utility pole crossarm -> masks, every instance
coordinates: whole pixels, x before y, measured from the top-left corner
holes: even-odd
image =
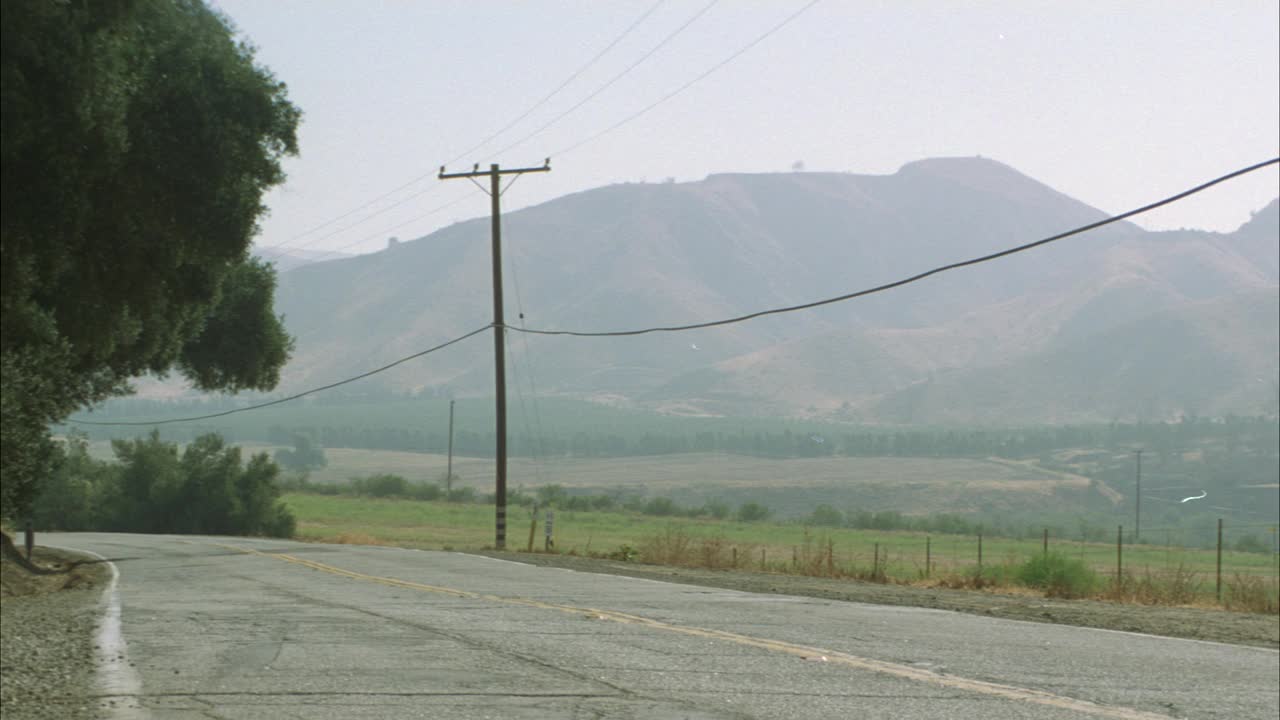
[[[550,159],[546,158],[542,167],[511,168],[502,171],[497,164],[491,164],[488,170],[480,171],[478,163],[470,172],[448,173],[443,165],[440,169],[439,180],[463,178],[470,179],[488,175],[490,180],[492,252],[494,327],[496,412],[495,443],[495,549],[505,549],[506,526],[507,434],[505,364],[505,334],[502,273],[500,199],[502,192],[500,186],[500,176],[550,171]]]
[[[451,173],[446,173],[446,166],[441,166],[438,176],[441,180],[461,178],[468,178],[486,176],[490,176],[494,174],[501,175],[520,174],[534,172],[550,172],[550,158],[545,158],[543,166],[520,168],[499,169],[497,165],[491,165],[489,170],[480,170],[478,165],[471,171]]]

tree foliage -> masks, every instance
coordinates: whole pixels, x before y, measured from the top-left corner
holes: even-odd
[[[114,441],[113,447],[118,463],[111,464],[90,458],[83,437],[73,436],[57,450],[58,460],[48,482],[43,484],[31,510],[33,524],[43,530],[112,530],[138,532],[291,536],[296,525],[292,515],[279,501],[278,468],[263,452],[255,455],[245,464],[238,447],[228,447],[218,434],[205,434],[180,451],[176,444],[162,440],[156,431],[144,438]]]
[[[275,451],[274,456],[276,463],[287,470],[299,471],[304,472],[312,469],[323,468],[328,464],[323,448],[313,443],[307,435],[294,435],[293,440],[294,449],[280,449]]]
[[[262,193],[283,180],[280,158],[295,153],[299,110],[288,101],[285,86],[255,62],[252,48],[235,40],[228,21],[198,0],[6,1],[0,32],[0,100],[3,128],[0,246],[0,355],[3,389],[3,475],[0,479],[0,514],[20,513],[54,458],[45,428],[76,409],[128,391],[129,378],[177,369],[204,390],[271,389],[292,345],[273,309],[274,271],[249,257],[248,249],[263,210]]]

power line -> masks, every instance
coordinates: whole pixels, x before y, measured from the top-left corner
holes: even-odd
[[[541,133],[597,96],[612,86],[645,61],[716,5],[720,0],[712,0],[658,43],[645,54],[622,71],[579,102],[557,115],[537,129],[494,153],[500,155],[520,145]]]
[[[562,335],[584,337],[634,336],[658,332],[678,332],[733,324],[769,315],[788,313],[845,301],[901,287],[947,271],[983,263],[1025,251],[1114,223],[1173,203],[1231,179],[1280,163],[1280,156],[1245,167],[1153,203],[1045,238],[994,253],[934,268],[903,279],[866,289],[812,302],[765,310],[720,320],[674,326],[663,326],[632,330],[590,332],[561,330],[544,330],[506,326],[516,332],[544,335]]]
[[[593,57],[575,71],[559,85],[549,93],[503,127],[472,147],[446,162],[447,166],[455,163],[488,144],[495,139],[518,124],[560,92],[617,45],[661,6],[666,0],[658,0],[644,12],[605,47]]]
[[[761,311],[727,319],[678,326],[656,327],[634,330],[598,332],[587,332],[560,330],[543,330],[503,325],[505,329],[528,334],[592,337],[605,336],[631,336],[659,332],[676,332],[732,324],[768,315],[787,313],[827,305],[881,292],[913,283],[939,273],[986,262],[1025,251],[1126,219],[1175,202],[1227,181],[1272,165],[1280,164],[1280,156],[1245,167],[1201,184],[1180,193],[1129,211],[1052,236],[991,254],[938,267],[901,280],[871,288],[813,302]],[[439,345],[405,357],[383,366],[343,380],[265,403],[205,415],[148,422],[100,422],[68,418],[66,422],[82,425],[121,426],[148,426],[205,420],[277,405],[363,379],[390,369],[410,360],[438,351],[476,335],[496,325],[491,323]]]
[[[145,422],[109,422],[80,420],[68,418],[65,422],[81,425],[110,426],[149,426],[205,420],[268,407],[298,399],[311,394],[331,389],[363,379],[390,369],[409,361],[429,354],[453,345],[487,330],[494,325],[488,324],[468,333],[433,347],[402,358],[380,367],[340,381],[308,390],[283,398],[251,406],[198,416]]]
[[[447,165],[453,164],[490,142],[519,123],[559,93],[628,36],[666,1],[657,0],[603,49],[575,71],[553,90],[499,130],[472,147],[445,163]],[[319,224],[301,233],[295,235],[285,242],[261,249],[266,252],[282,248],[290,249],[289,244],[358,213],[430,177],[434,173],[427,173],[416,177],[380,195],[353,209]],[[305,247],[361,224],[435,188],[433,184],[429,189],[409,196],[393,204],[383,208],[344,228],[314,239],[299,247]]]
[[[312,259],[297,266],[299,267],[324,261],[331,256],[352,248],[418,221],[458,204],[474,196],[469,193],[442,204],[420,215],[372,234],[364,236],[359,239],[342,246],[331,249]],[[416,194],[423,195],[426,191]]]
[[[663,97],[620,121],[593,135],[553,154],[553,156],[559,157],[593,141],[637,119],[717,71],[790,23],[819,2],[820,0],[811,1],[747,44],[704,72]]]

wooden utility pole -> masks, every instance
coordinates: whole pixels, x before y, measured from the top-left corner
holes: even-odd
[[[454,412],[455,400],[451,399],[449,409],[448,442],[448,452],[446,482],[446,500],[452,491],[452,468],[453,446],[454,420]]]
[[[548,157],[542,166],[501,170],[497,164],[491,164],[489,170],[482,172],[477,164],[471,172],[447,173],[444,166],[440,167],[439,180],[465,178],[475,182],[475,178],[487,175],[490,179],[491,215],[495,367],[496,414],[495,543],[495,549],[505,549],[506,524],[507,435],[504,325],[501,246],[500,179],[502,175],[517,175],[533,172],[546,172],[550,170]]]

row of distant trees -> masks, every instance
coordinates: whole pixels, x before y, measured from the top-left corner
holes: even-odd
[[[1179,423],[1149,423],[995,429],[934,429],[870,430],[833,433],[778,431],[727,432],[721,431],[681,432],[646,431],[631,434],[576,432],[570,434],[533,436],[516,432],[509,437],[508,453],[519,456],[621,457],[702,452],[719,452],[778,458],[836,456],[899,457],[1034,457],[1065,448],[1146,449],[1148,461],[1171,459],[1184,450],[1212,444],[1227,452],[1245,455],[1274,455],[1280,435],[1280,422],[1276,418],[1262,417],[1214,421],[1190,419]],[[279,445],[298,444],[299,436],[320,446],[442,453],[449,447],[448,434],[402,426],[324,426],[286,427],[278,425],[268,429],[266,438],[243,437],[239,440],[262,439]],[[458,431],[453,440],[454,453],[463,456],[491,456],[495,438],[491,432]]]
[[[176,443],[163,441],[155,431],[145,438],[113,441],[116,463],[91,458],[85,437],[74,434],[57,447],[53,469],[30,508],[30,520],[36,529],[76,531],[91,530],[130,532],[292,536],[297,525],[293,514],[279,499],[279,466],[263,452],[243,461],[240,448],[227,446],[222,437],[215,434],[201,436],[181,450]]]

